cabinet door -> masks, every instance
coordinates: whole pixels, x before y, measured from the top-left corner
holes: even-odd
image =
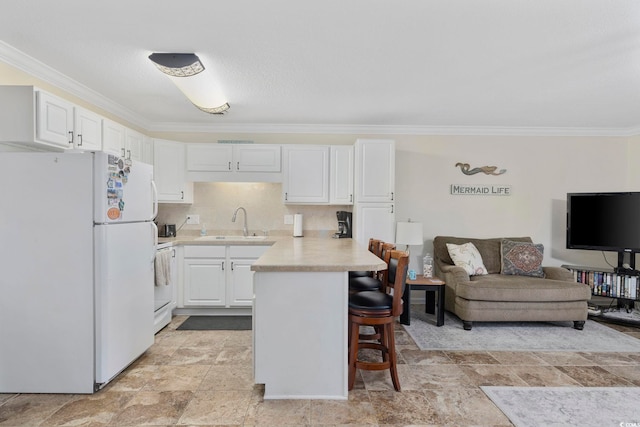
[[[155,140],[154,145],[154,180],[156,184],[158,192],[158,198],[160,202],[168,202],[191,203],[193,200],[192,185],[185,182],[185,149],[184,144],[178,142],[163,140]]]
[[[329,203],[329,146],[302,145],[284,147],[284,170],[283,193],[284,202],[291,204],[306,204]]]
[[[216,307],[225,306],[226,301],[225,290],[225,282],[224,259],[191,259],[185,258],[184,263],[184,306],[207,307]]]
[[[125,128],[125,146],[126,158],[139,161],[142,161],[143,153],[142,154],[143,144],[143,135],[140,133],[130,129]]]
[[[356,143],[356,202],[392,202],[395,198],[395,144],[393,140],[358,140]]]
[[[103,151],[119,156],[125,157],[125,127],[109,119],[103,119],[102,126]]]
[[[362,245],[366,247],[370,238],[374,238],[389,242],[395,241],[395,206],[391,203],[356,203],[355,207],[354,226],[354,238]]]
[[[153,139],[145,135],[143,135],[141,150],[140,154],[140,158],[139,160],[145,163],[149,164],[153,164],[154,159],[153,156]]]
[[[201,144],[194,143],[186,145],[186,167],[188,171],[226,172],[231,172],[233,163],[233,147],[229,145],[219,144]]]
[[[249,144],[247,145],[238,145],[234,146],[234,162],[233,166],[237,172],[281,172],[281,147],[276,145],[263,145],[257,144],[255,145]]]
[[[73,104],[42,91],[36,93],[37,104],[36,125],[36,138],[44,142],[50,143],[63,148],[70,148],[73,137],[73,129],[74,109]]]
[[[80,149],[96,151],[102,151],[102,117],[90,111],[80,107],[74,107],[74,130],[75,134],[74,143],[74,147]]]
[[[330,153],[330,204],[341,205],[353,205],[354,175],[354,150],[353,146],[331,146]]]
[[[251,306],[253,298],[253,271],[251,271],[251,266],[257,258],[255,259],[231,259],[230,263],[230,267],[228,304],[233,307],[246,306]]]

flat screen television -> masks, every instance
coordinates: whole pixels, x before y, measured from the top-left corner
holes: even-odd
[[[570,249],[579,249],[609,251],[618,252],[618,271],[635,270],[635,253],[640,252],[640,192],[602,192],[600,193],[567,193],[567,214],[566,247]],[[629,267],[623,267],[625,252],[630,254]]]

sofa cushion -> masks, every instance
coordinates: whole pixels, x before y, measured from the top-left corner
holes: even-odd
[[[503,239],[501,243],[501,273],[507,275],[516,275],[538,277],[544,277],[544,273],[542,268],[543,254],[544,248],[542,244],[537,244],[525,242],[519,242]]]
[[[479,252],[472,242],[468,242],[460,245],[449,243],[446,244],[450,256],[456,266],[461,267],[466,271],[468,275],[481,275],[488,274],[486,267],[484,266],[482,258]]]
[[[447,250],[446,243],[459,244],[470,242],[474,244],[483,259],[483,263],[489,274],[496,273],[500,273],[501,269],[501,240],[506,239],[511,241],[532,242],[531,237],[506,237],[482,239],[470,238],[464,238],[448,236],[436,236],[433,241],[434,249],[434,257],[438,260],[446,264],[455,265]]]
[[[510,275],[491,274],[483,276],[473,276],[470,281],[457,283],[455,290],[455,296],[468,300],[491,301],[534,302],[557,301],[585,301],[590,299],[590,287],[580,283]]]

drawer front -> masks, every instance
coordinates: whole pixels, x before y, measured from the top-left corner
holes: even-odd
[[[188,245],[184,247],[184,258],[225,258],[226,254],[226,246],[210,245]]]
[[[230,246],[230,258],[258,258],[268,250],[270,246],[260,245],[261,246],[255,245],[248,246]]]

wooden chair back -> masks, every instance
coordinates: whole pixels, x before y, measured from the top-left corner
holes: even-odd
[[[386,278],[383,282],[383,290],[387,293],[393,296],[392,309],[392,316],[396,317],[402,314],[402,296],[406,282],[409,260],[409,255],[406,251],[390,250],[387,253],[386,261],[388,266]]]

